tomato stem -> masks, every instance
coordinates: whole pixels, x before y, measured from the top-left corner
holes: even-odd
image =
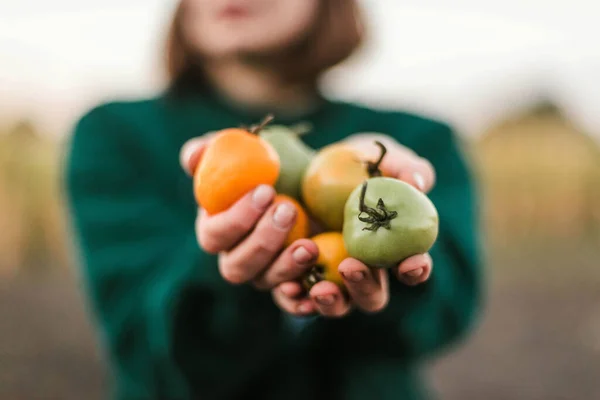
[[[363,227],[363,230],[376,231],[382,227],[389,230],[391,227],[390,221],[397,217],[397,212],[388,210],[384,203],[383,199],[379,198],[376,209],[369,207],[365,204],[365,197],[368,184],[366,180],[363,184],[361,191],[359,205],[359,212],[358,219],[362,222],[370,225]],[[369,217],[361,217],[362,213],[366,213]]]
[[[379,168],[382,161],[387,152],[387,148],[379,140],[374,142],[380,149],[380,155],[377,161],[374,162],[370,161],[367,162],[367,173],[369,177],[377,177],[382,176],[382,172]]]
[[[263,128],[274,120],[274,116],[272,114],[268,114],[262,121],[259,125],[253,125],[249,131],[249,132],[253,134],[258,134]]]
[[[324,280],[325,267],[321,265],[314,265],[310,270],[304,277],[303,282],[304,287],[308,292],[315,285],[320,282]]]

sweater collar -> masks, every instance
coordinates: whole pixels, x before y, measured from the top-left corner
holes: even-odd
[[[273,112],[272,110],[257,108],[252,109],[243,107],[224,98],[209,88],[197,89],[190,89],[178,88],[176,89],[169,89],[164,93],[163,98],[167,99],[175,108],[183,112],[184,116],[192,119],[205,117],[207,110],[215,120],[221,121],[226,126],[252,125],[259,122],[269,113],[273,114],[275,118],[272,124],[283,125],[293,125],[307,122],[313,124],[317,123],[334,104],[320,93],[317,102],[310,110],[298,114]]]

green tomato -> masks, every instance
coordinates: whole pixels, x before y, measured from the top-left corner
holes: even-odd
[[[411,256],[428,252],[437,239],[439,227],[439,218],[436,208],[427,196],[409,184],[396,179],[385,177],[376,177],[369,179],[355,188],[345,204],[343,234],[346,247],[349,255],[371,267],[380,268],[392,268]]]
[[[302,142],[299,137],[301,133],[294,129],[279,125],[272,126],[263,128],[259,136],[272,145],[280,157],[281,164],[280,175],[274,187],[278,193],[285,194],[299,201],[301,200],[301,186],[304,173],[315,153],[315,151]]]

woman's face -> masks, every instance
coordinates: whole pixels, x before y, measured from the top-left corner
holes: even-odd
[[[184,0],[183,31],[187,41],[197,51],[207,58],[219,58],[244,55],[270,56],[288,48],[302,39],[312,28],[318,13],[320,0]]]

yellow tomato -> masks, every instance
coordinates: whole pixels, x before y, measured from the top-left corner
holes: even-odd
[[[317,246],[319,250],[319,255],[314,267],[303,277],[303,286],[308,292],[317,283],[321,281],[329,281],[338,285],[341,289],[345,288],[343,279],[338,271],[338,267],[343,260],[349,257],[346,250],[342,234],[338,232],[326,232],[315,236],[311,239]]]

